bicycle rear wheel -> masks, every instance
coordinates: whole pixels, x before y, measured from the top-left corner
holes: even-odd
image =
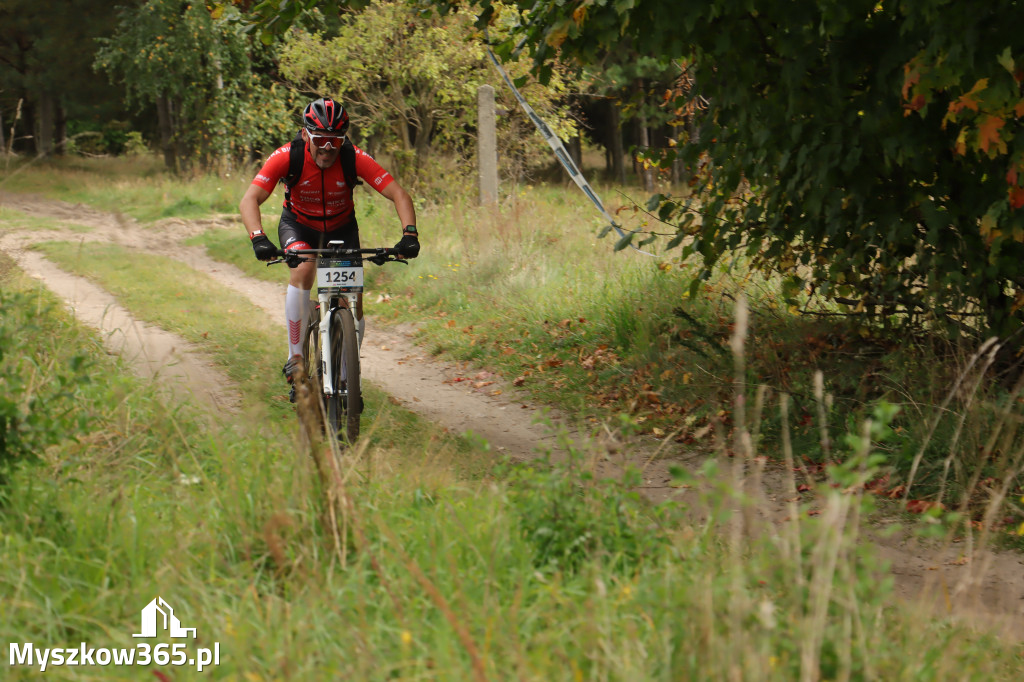
[[[360,379],[359,346],[355,322],[350,311],[345,308],[338,308],[333,313],[331,328],[331,345],[332,373],[336,389],[328,399],[328,423],[340,442],[346,441],[352,444],[358,438],[360,427],[360,415],[362,404]],[[345,374],[345,382],[341,381],[343,365]]]

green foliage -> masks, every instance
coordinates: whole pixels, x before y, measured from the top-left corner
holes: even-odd
[[[359,135],[371,151],[388,153],[400,163],[425,169],[428,154],[441,151],[474,158],[478,89],[482,84],[502,82],[486,56],[484,45],[468,13],[455,13],[443,18],[417,12],[406,2],[375,0],[363,12],[346,14],[335,38],[296,29],[287,35],[281,53],[281,72],[309,91],[336,96],[346,104]],[[517,176],[525,167],[538,160],[550,161],[550,152],[520,110],[511,92],[502,84],[496,88],[497,105],[504,113],[498,119],[499,152],[505,165]],[[556,74],[547,86],[532,82],[524,88],[526,98],[555,131],[567,139],[574,129],[564,110],[557,106],[568,85]],[[512,61],[506,65],[513,78],[527,75],[528,64]]]
[[[75,438],[84,425],[73,412],[81,383],[88,381],[88,364],[83,354],[55,355],[45,342],[57,322],[51,318],[53,310],[28,293],[0,290],[0,308],[4,313],[0,318],[0,484],[5,482],[12,468],[18,465],[38,460],[43,449],[67,439]]]
[[[838,2],[686,3],[658,0],[584,4],[520,1],[520,24],[501,48],[507,54],[524,40],[544,77],[555,54],[595,65],[627,44],[651,57],[677,59],[695,83],[690,95],[710,102],[709,114],[682,153],[696,179],[696,203],[667,197],[658,215],[676,226],[683,254],[700,258],[707,269],[727,254],[740,249],[753,256],[757,267],[790,275],[799,289],[809,288],[865,314],[883,317],[899,312],[965,329],[1006,334],[1020,327],[1024,285],[1018,265],[1024,254],[1024,221],[1020,139],[1014,136],[1021,92],[1015,28],[1024,18],[1020,4],[1006,0],[978,12],[977,7],[940,0],[922,3]],[[491,0],[478,0],[481,24],[489,21],[495,7]],[[951,100],[948,108],[924,105],[933,100]]]
[[[629,574],[644,560],[656,560],[669,545],[664,529],[654,521],[664,510],[656,510],[641,497],[637,489],[641,481],[640,473],[633,469],[620,479],[610,478],[600,480],[587,468],[583,454],[563,431],[558,443],[569,453],[567,462],[554,462],[549,451],[540,464],[512,466],[507,474],[510,500],[516,512],[523,538],[531,548],[534,565],[540,570],[574,574],[590,561],[597,560],[613,571]]]
[[[229,4],[246,8],[247,23],[246,30],[256,29],[262,43],[269,46],[289,28],[294,25],[313,24],[318,23],[325,13],[328,17],[337,16],[342,7],[356,10],[365,8],[371,0],[264,0],[252,5],[246,0],[231,0]],[[223,2],[214,3],[215,14],[223,11],[228,5]]]
[[[218,12],[215,18],[202,4],[183,5],[171,0],[149,0],[138,7],[122,8],[117,31],[112,38],[102,40],[94,66],[123,83],[129,103],[140,105],[156,103],[166,112],[160,126],[171,136],[162,140],[163,147],[174,146],[180,157],[176,162],[185,165],[198,154],[205,163],[224,157],[247,158],[252,150],[272,150],[291,133],[289,123],[298,105],[294,95],[254,70],[252,62],[264,59],[267,51],[261,44],[253,45],[237,21],[237,11]]]

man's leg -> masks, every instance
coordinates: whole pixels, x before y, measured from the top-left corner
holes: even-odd
[[[290,271],[290,279],[285,302],[285,313],[288,329],[288,358],[304,355],[304,341],[307,330],[310,306],[310,294],[315,273],[315,265],[309,262],[305,262]]]
[[[315,277],[315,263],[302,261],[294,267],[289,263],[289,285],[286,293],[285,312],[288,342],[288,356],[283,372],[288,383],[292,383],[293,373],[303,365],[304,344],[308,323],[310,304],[309,296]],[[283,209],[278,228],[279,241],[284,250],[309,248],[310,239],[315,238],[311,231],[298,223],[295,215],[288,210]],[[295,388],[293,384],[289,398],[294,401]]]

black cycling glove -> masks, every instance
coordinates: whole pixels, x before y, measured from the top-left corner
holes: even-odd
[[[277,254],[277,249],[265,234],[261,231],[257,231],[251,238],[252,245],[257,259],[263,261],[272,260]]]
[[[403,257],[410,258],[414,258],[418,256],[420,249],[417,230],[415,226],[406,226],[402,239],[394,247]]]

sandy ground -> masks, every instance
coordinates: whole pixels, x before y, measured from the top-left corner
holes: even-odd
[[[525,460],[544,450],[560,451],[551,428],[537,419],[563,425],[579,449],[601,453],[599,473],[613,473],[628,461],[643,468],[643,492],[653,500],[678,499],[695,503],[697,491],[671,487],[668,466],[673,463],[692,468],[704,460],[702,455],[669,449],[655,440],[622,444],[607,435],[590,438],[573,428],[570,417],[555,410],[543,410],[497,376],[473,368],[437,361],[415,345],[410,329],[382,329],[370,316],[362,350],[363,376],[405,407],[457,433],[472,432],[486,439],[495,451]],[[971,550],[962,542],[928,546],[901,533],[889,538],[877,532],[870,539],[890,564],[898,597],[920,606],[924,617],[947,614],[1017,641],[1024,641],[1024,555]],[[81,322],[100,330],[110,351],[123,354],[140,376],[157,378],[176,399],[204,400],[221,409],[235,409],[240,400],[221,370],[175,335],[136,320],[106,292],[82,278],[64,272],[38,254],[26,249],[26,230],[0,223],[0,247],[28,274],[39,279],[69,306]],[[241,226],[215,221],[168,220],[156,227],[142,228],[130,219],[86,207],[25,195],[0,192],[0,205],[33,216],[91,228],[87,231],[35,230],[31,239],[108,242],[167,255],[206,273],[266,312],[269,324],[280,325],[284,346],[284,271],[280,286],[255,280],[228,265],[209,258],[202,249],[180,246],[180,240],[213,227],[231,227],[243,238]],[[757,474],[762,483],[761,519],[778,522],[788,516],[785,472],[770,469]]]

